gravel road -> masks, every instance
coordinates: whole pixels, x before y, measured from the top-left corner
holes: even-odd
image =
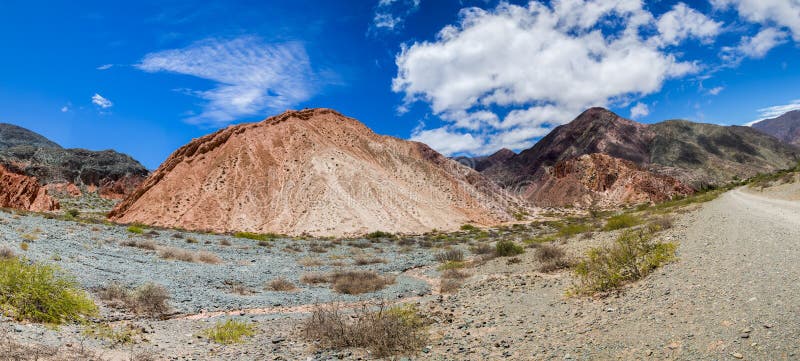
[[[750,360],[800,360],[800,290],[797,283],[800,275],[800,203],[761,196],[754,192],[739,189],[730,192],[692,212],[682,215],[674,228],[663,234],[662,239],[679,242],[678,260],[641,282],[631,285],[620,295],[598,300],[566,298],[563,291],[571,284],[571,275],[566,272],[553,276],[530,273],[507,273],[475,280],[454,298],[442,302],[437,308],[440,312],[453,314],[454,324],[439,326],[440,339],[431,352],[430,359],[565,359],[586,360],[609,359]],[[533,269],[532,255],[525,255],[526,268]],[[790,193],[800,193],[799,185]]]

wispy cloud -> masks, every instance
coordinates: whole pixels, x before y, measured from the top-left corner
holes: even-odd
[[[375,12],[372,25],[370,31],[393,31],[402,27],[407,17],[418,10],[421,0],[379,0]]]
[[[717,86],[719,87],[715,87],[708,90],[708,94],[715,96],[720,94],[725,88],[721,86]]]
[[[109,108],[113,106],[113,103],[111,101],[97,93],[95,93],[92,97],[91,99],[93,104],[97,105],[98,106],[103,109],[105,109]]]
[[[63,113],[65,113],[68,112],[70,110],[68,106],[64,105],[66,106],[64,106],[59,110]]]
[[[222,39],[212,38],[197,42],[185,48],[161,51],[147,54],[136,67],[147,72],[169,72],[188,75],[216,82],[216,86],[209,90],[189,90],[190,93],[207,101],[201,113],[187,119],[188,123],[217,126],[232,122],[244,116],[249,116],[269,111],[283,110],[310,98],[313,92],[312,80],[313,76],[309,58],[302,44],[294,42],[275,44],[268,44],[255,37],[247,36],[231,39]]]
[[[111,68],[115,65],[113,64],[106,64],[96,67],[97,70],[101,70],[101,71],[110,69]]]
[[[648,115],[649,115],[650,111],[648,105],[640,102],[636,104],[630,109],[630,115],[632,119],[639,119]]]
[[[757,110],[761,118],[759,120],[774,118],[784,114],[790,111],[796,110],[800,109],[800,99],[791,101],[787,104],[772,106],[764,108]]]

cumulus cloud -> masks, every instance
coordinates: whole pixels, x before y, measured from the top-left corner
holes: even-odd
[[[379,0],[373,18],[372,29],[376,30],[393,31],[402,27],[406,17],[407,17],[418,10],[420,4],[420,0]]]
[[[732,47],[722,47],[721,54],[722,59],[732,65],[736,65],[741,62],[744,58],[762,58],[773,48],[785,42],[788,36],[785,32],[772,28],[764,28],[752,37],[748,36],[743,36],[739,45]]]
[[[762,24],[768,26],[788,29],[791,33],[794,41],[800,42],[800,0],[710,0],[715,8],[720,9],[734,8],[742,17],[751,22]]]
[[[650,111],[648,105],[640,102],[636,104],[630,109],[630,117],[633,119],[638,119],[646,116],[649,115]]]
[[[113,103],[111,101],[97,93],[95,93],[92,97],[91,99],[93,104],[97,105],[98,106],[103,109],[105,109],[109,108],[113,106]],[[62,110],[63,112],[63,107]]]
[[[532,0],[526,7],[504,3],[491,10],[472,8],[462,9],[459,23],[444,27],[434,40],[405,45],[397,56],[398,75],[393,79],[392,90],[404,94],[404,106],[421,101],[429,104],[433,112],[446,122],[445,126],[435,129],[417,129],[411,134],[412,139],[426,141],[442,152],[488,153],[503,147],[517,149],[530,146],[534,138],[542,136],[555,126],[568,121],[588,107],[624,103],[659,90],[665,80],[695,73],[701,68],[697,62],[681,60],[666,48],[688,38],[696,38],[707,42],[718,33],[720,25],[680,3],[658,19],[643,8],[640,0],[559,0],[548,5]],[[457,147],[448,144],[454,139],[460,140]]]
[[[269,111],[284,110],[310,98],[313,92],[311,84],[313,76],[309,59],[304,47],[299,43],[266,44],[256,37],[241,37],[233,39],[208,39],[194,43],[185,48],[168,50],[147,54],[136,67],[147,72],[168,72],[193,76],[215,82],[215,87],[209,90],[192,90],[188,92],[207,101],[201,113],[187,119],[188,123],[216,126],[227,124],[244,116],[250,116]]]
[[[713,21],[701,13],[689,7],[683,3],[678,3],[671,10],[659,17],[656,25],[661,37],[654,38],[663,45],[675,45],[687,38],[694,37],[706,42],[712,41],[720,32],[722,27],[722,23]]]

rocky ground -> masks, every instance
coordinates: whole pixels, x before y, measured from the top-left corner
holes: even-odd
[[[102,316],[116,325],[132,323],[144,331],[134,344],[119,345],[84,335],[84,326],[63,326],[57,329],[5,320],[0,325],[18,343],[88,349],[106,360],[127,360],[146,354],[155,359],[188,360],[227,360],[370,359],[366,350],[319,351],[302,337],[299,326],[314,304],[382,299],[388,303],[413,302],[432,319],[429,344],[414,359],[448,360],[497,359],[526,360],[666,359],[689,360],[790,360],[800,358],[800,318],[795,307],[800,303],[800,291],[794,286],[800,277],[800,205],[791,198],[800,195],[800,183],[762,190],[748,189],[730,191],[712,202],[681,209],[672,228],[660,233],[659,240],[679,242],[678,259],[646,278],[604,298],[566,296],[575,281],[570,270],[544,274],[531,248],[511,263],[509,257],[495,258],[466,269],[470,276],[456,293],[439,295],[439,273],[434,255],[448,246],[465,250],[469,244],[491,243],[498,239],[526,239],[551,231],[540,224],[508,227],[487,232],[469,232],[388,239],[324,240],[276,239],[261,247],[257,241],[224,235],[198,234],[162,229],[135,235],[122,226],[47,219],[41,216],[0,213],[0,246],[6,245],[34,261],[55,263],[74,275],[85,289],[95,290],[114,280],[133,287],[152,280],[167,287],[172,295],[173,313],[161,320],[127,317],[103,306]],[[378,292],[356,296],[340,295],[324,285],[303,285],[299,277],[308,272],[326,272],[336,269],[366,269],[396,276],[396,283]],[[230,318],[254,321],[259,331],[244,343],[231,346],[217,345],[197,335],[218,321]],[[212,252],[223,260],[219,265],[159,259],[158,252],[120,245],[128,241],[151,241],[160,246]],[[582,256],[588,248],[611,242],[618,232],[594,232],[556,241],[573,259]],[[277,277],[287,278],[300,288],[295,292],[265,291],[264,284]],[[358,256],[385,258],[386,263],[354,265]],[[232,293],[231,284],[238,284],[254,292],[248,295]],[[27,251],[18,250],[24,239],[30,245]]]

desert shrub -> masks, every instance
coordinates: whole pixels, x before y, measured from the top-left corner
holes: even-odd
[[[477,255],[485,255],[494,253],[494,248],[490,245],[486,243],[477,243],[469,248],[470,252]]]
[[[222,259],[217,256],[216,254],[206,251],[200,251],[196,253],[197,258],[200,262],[208,264],[218,264],[222,263]]]
[[[251,295],[255,293],[255,291],[239,281],[231,280],[227,280],[222,282],[229,287],[229,292],[233,293],[238,295],[245,296]]]
[[[571,262],[566,258],[566,254],[560,247],[550,244],[541,244],[536,250],[536,259],[541,263],[540,270],[542,272],[550,272],[571,267]]]
[[[313,267],[322,266],[324,263],[321,259],[317,258],[306,257],[297,261],[298,263],[299,264],[305,267]]]
[[[197,239],[189,237],[185,239],[186,243],[191,244],[195,244],[199,243]]]
[[[329,282],[327,275],[319,273],[308,273],[301,276],[300,282],[313,285],[325,283]]]
[[[506,262],[507,265],[511,265],[520,263],[523,261],[518,257],[511,257],[513,258],[509,258]]]
[[[442,279],[439,286],[439,292],[443,294],[447,294],[456,292],[463,285],[463,281],[458,279]]]
[[[76,209],[70,209],[66,211],[66,215],[67,215],[72,218],[76,218],[80,215],[80,211]]]
[[[0,310],[5,315],[15,319],[52,324],[59,324],[70,321],[78,321],[97,314],[97,308],[92,301],[73,279],[54,266],[31,263],[17,258],[7,258],[0,260]]]
[[[259,240],[257,243],[258,246],[263,247],[271,247],[272,245],[272,243],[268,240]]]
[[[545,243],[552,242],[558,239],[558,236],[554,234],[549,234],[551,235],[546,235],[540,236],[533,238],[524,240],[523,243],[525,243],[529,248],[538,246],[540,244]]]
[[[515,256],[524,253],[523,247],[509,240],[504,240],[496,242],[495,250],[495,254],[499,257],[504,257]]]
[[[449,269],[451,270],[446,270],[442,272],[441,278],[444,279],[455,279],[462,280],[467,278],[471,275],[470,274],[462,270],[456,269]]]
[[[154,241],[150,240],[133,240],[131,239],[120,242],[120,245],[129,247],[133,247],[148,250],[155,250],[159,247]]]
[[[245,322],[232,319],[229,319],[225,321],[219,321],[212,327],[203,331],[203,336],[214,342],[222,344],[233,344],[242,342],[244,338],[254,336],[256,329],[255,325]]]
[[[355,315],[345,314],[339,305],[317,306],[302,326],[303,335],[309,340],[318,342],[321,347],[328,349],[340,349],[352,347],[367,348],[375,357],[382,358],[398,355],[411,355],[420,351],[428,341],[427,321],[414,305],[406,305],[389,308],[383,305],[379,306],[378,310],[373,311],[366,305],[355,311]]]
[[[99,298],[109,302],[110,306],[119,308],[124,307],[136,313],[145,315],[155,317],[165,314],[170,310],[169,301],[171,298],[165,287],[152,283],[146,283],[132,290],[117,282],[113,282],[97,292]]]
[[[465,224],[460,227],[460,229],[463,231],[472,232],[479,231],[479,228],[473,225],[469,224]]]
[[[28,243],[26,242],[22,242],[20,245],[20,249],[23,251],[27,251],[29,248],[30,247]]]
[[[653,241],[654,234],[646,229],[627,230],[615,240],[614,244],[609,247],[592,248],[587,254],[586,258],[580,261],[575,267],[575,271],[578,281],[574,291],[579,294],[590,294],[607,291],[620,287],[626,283],[640,279],[646,276],[656,268],[675,259],[675,252],[677,247],[676,243],[661,243]]]
[[[372,256],[374,257],[359,256],[361,257],[356,257],[353,262],[354,264],[359,266],[375,264],[382,263],[387,263],[386,259],[385,259],[378,257]]]
[[[296,290],[296,286],[291,282],[283,278],[278,278],[269,282],[266,289],[273,291],[277,291],[282,292],[292,291]]]
[[[128,232],[136,234],[142,234],[144,233],[144,229],[140,226],[136,225],[132,225],[127,228],[127,230]]]
[[[657,229],[658,231],[672,228],[674,224],[674,218],[667,215],[663,215],[652,220],[648,226],[652,229]]]
[[[365,235],[365,238],[369,239],[373,239],[390,238],[395,238],[394,234],[388,232],[380,231],[375,231]]]
[[[37,240],[38,238],[39,237],[34,234],[24,234],[20,237],[24,240],[28,242],[32,242]]]
[[[0,260],[15,258],[16,256],[15,252],[10,248],[6,246],[2,246],[4,247],[0,247]]]
[[[607,220],[606,224],[603,229],[605,231],[609,231],[621,229],[628,228],[638,225],[642,223],[641,219],[631,214],[625,213],[611,217]]]
[[[136,338],[141,334],[141,329],[134,328],[132,325],[123,325],[117,328],[114,327],[108,323],[100,323],[98,324],[89,324],[83,329],[82,334],[86,336],[108,341],[114,345],[121,345],[132,344],[136,342]]]
[[[194,252],[184,249],[173,247],[164,247],[159,249],[158,253],[160,258],[167,259],[171,259],[178,260],[186,262],[196,262],[196,256]]]
[[[261,234],[249,232],[236,232],[234,235],[235,238],[241,238],[254,240],[259,241],[268,241],[271,239],[270,235],[265,234]]]
[[[232,244],[230,240],[226,239],[223,239],[219,241],[219,244],[222,246],[231,246]]]
[[[337,292],[345,294],[359,294],[377,291],[382,289],[386,286],[395,283],[394,277],[388,276],[383,276],[371,271],[336,271],[328,275],[328,277],[333,289]]]
[[[168,292],[164,286],[159,285],[152,283],[147,283],[136,288],[132,293],[130,297],[130,300],[133,310],[139,313],[154,316],[162,315],[169,311],[170,307],[168,302],[171,298]]]
[[[558,236],[562,237],[566,237],[568,238],[578,234],[584,233],[590,231],[591,227],[587,224],[579,223],[574,223],[570,224],[566,224],[559,228],[558,232]]]
[[[460,262],[464,260],[464,254],[462,250],[456,248],[448,250],[436,254],[435,259],[439,262],[445,263],[448,262]]]

